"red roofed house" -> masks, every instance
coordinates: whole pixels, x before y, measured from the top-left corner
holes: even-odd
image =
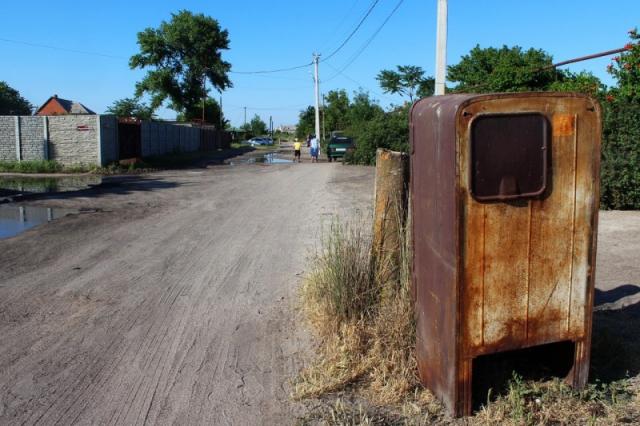
[[[35,115],[41,116],[64,115],[95,115],[95,112],[94,112],[80,103],[60,98],[56,95],[52,95],[36,112]]]

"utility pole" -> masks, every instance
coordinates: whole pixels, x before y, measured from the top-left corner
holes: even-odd
[[[437,0],[437,25],[436,48],[435,90],[435,95],[445,95],[446,64],[447,27],[448,11],[448,7],[447,0]]]
[[[326,130],[325,126],[326,120],[325,98],[325,97],[324,93],[322,96],[322,138],[324,139],[326,136]]]
[[[246,114],[247,108],[245,105],[244,110],[244,127],[246,127],[247,122],[246,118]]]
[[[320,54],[313,53],[313,59],[315,71],[315,75],[314,79],[315,85],[315,135],[320,143],[320,126],[319,95],[319,73],[318,69],[319,61]]]

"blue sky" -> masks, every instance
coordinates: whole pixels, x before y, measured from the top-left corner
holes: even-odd
[[[354,28],[373,0],[276,1],[132,1],[86,2],[32,0],[28,2],[4,2],[0,19],[0,76],[36,106],[53,94],[79,101],[98,112],[103,112],[114,100],[132,95],[136,81],[142,78],[144,71],[128,69],[128,58],[137,51],[136,33],[147,27],[154,27],[178,10],[185,9],[210,15],[229,31],[231,46],[222,56],[238,71],[280,68],[310,62],[313,51],[327,54],[336,48]],[[628,39],[626,32],[640,22],[640,0],[449,0],[448,64],[454,64],[477,43],[483,47],[507,45],[542,48],[559,61],[624,46]],[[400,0],[380,0],[360,29],[338,54],[320,66],[321,92],[343,88],[350,93],[360,88],[366,90],[384,106],[401,103],[400,98],[382,93],[374,77],[381,70],[409,64],[422,66],[429,75],[433,74],[436,14],[436,0],[404,0],[397,11],[363,51],[364,46]],[[290,72],[264,75],[231,75],[235,87],[222,93],[224,113],[236,125],[242,124],[245,105],[248,118],[257,113],[266,121],[273,115],[274,125],[296,123],[299,110],[313,103],[313,82],[311,67]],[[571,70],[590,70],[607,84],[613,84],[605,71],[609,57],[572,65]],[[175,118],[175,112],[163,108],[158,114],[163,118]],[[53,46],[58,50],[11,42],[6,40]],[[94,53],[87,54],[60,49],[67,49]]]

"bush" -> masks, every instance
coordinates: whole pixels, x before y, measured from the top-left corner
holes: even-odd
[[[603,135],[601,177],[601,209],[640,209],[640,99],[636,100],[626,99],[613,99],[609,97],[609,102],[605,103],[603,122]]]
[[[409,146],[409,130],[408,121],[409,105],[402,106],[391,111],[375,115],[372,119],[353,125],[349,133],[355,137],[356,148],[346,160],[351,163],[375,165],[376,151],[379,148],[383,148],[401,152],[408,152]]]

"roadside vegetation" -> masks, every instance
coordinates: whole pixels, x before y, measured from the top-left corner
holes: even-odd
[[[447,416],[443,407],[431,393],[419,384],[415,356],[415,329],[410,289],[410,259],[405,229],[401,230],[403,245],[401,252],[399,278],[385,281],[379,278],[391,276],[384,269],[387,262],[373,259],[370,227],[364,222],[348,223],[333,221],[323,231],[320,245],[310,258],[313,268],[301,288],[301,309],[317,337],[316,356],[293,382],[293,398],[298,400],[313,399],[313,408],[299,422],[303,424],[360,425],[378,424],[407,425],[445,424],[462,425],[500,424],[511,425],[584,424],[640,424],[640,382],[626,375],[636,370],[639,348],[620,328],[619,321],[610,321],[606,313],[600,313],[594,326],[592,381],[582,392],[574,390],[559,379],[544,381],[527,381],[514,374],[503,393],[493,392],[486,396],[487,401],[471,418],[453,419]]]
[[[456,64],[449,66],[447,80],[453,84],[447,93],[475,93],[541,91],[560,91],[585,93],[599,100],[603,109],[603,128],[601,188],[601,208],[606,209],[640,209],[640,119],[640,36],[635,28],[628,32],[629,40],[621,54],[614,57],[607,69],[617,83],[611,87],[605,86],[597,77],[587,72],[574,72],[548,67],[553,64],[553,57],[543,50],[504,46],[484,48],[476,46]],[[409,135],[408,118],[411,104],[415,99],[433,94],[433,79],[424,75],[424,70],[414,66],[400,66],[395,70],[381,70],[377,78],[383,92],[402,96],[405,100],[402,105],[393,105],[385,111],[367,92],[356,92],[350,98],[344,89],[327,93],[321,117],[326,133],[339,129],[355,139],[356,149],[346,158],[346,162],[361,164],[374,164],[376,148],[408,152]],[[297,138],[314,132],[314,109],[310,107],[300,112]]]
[[[100,175],[135,174],[146,173],[161,170],[186,168],[205,163],[221,161],[228,157],[239,155],[255,150],[255,147],[234,143],[228,150],[212,151],[177,152],[159,156],[148,157],[129,162],[112,163],[103,167],[95,165],[85,164],[64,165],[54,160],[10,161],[0,161],[0,173],[49,174],[93,174]],[[274,145],[263,149],[273,149]]]

